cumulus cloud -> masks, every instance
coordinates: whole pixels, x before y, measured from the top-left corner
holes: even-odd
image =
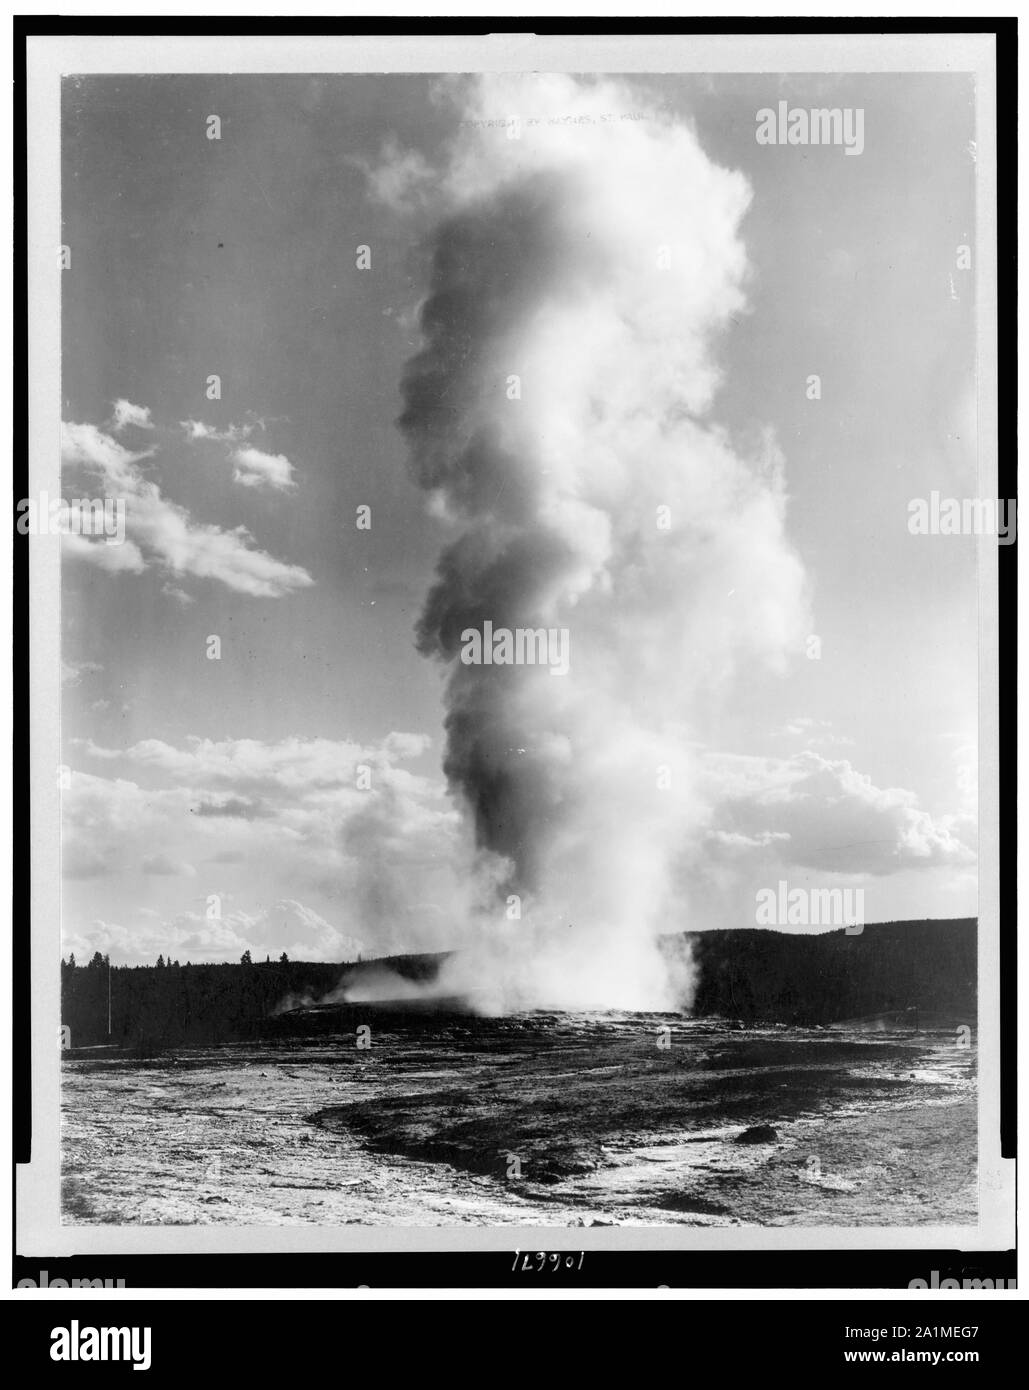
[[[176,585],[169,583],[162,584],[162,592],[183,606],[191,605],[195,600],[192,596]]]
[[[127,542],[119,546],[72,536],[64,538],[72,543],[70,553],[109,569],[137,570],[153,564],[177,577],[185,575],[219,582],[235,592],[257,597],[280,597],[311,585],[314,581],[302,566],[287,564],[254,547],[250,533],[242,526],[227,530],[215,525],[195,521],[186,508],[164,498],[157,484],[146,478],[136,465],[150,453],[133,453],[92,425],[68,423],[63,426],[63,462],[68,466],[81,466],[99,477],[108,494],[125,501]]]
[[[229,424],[223,430],[200,421],[191,419],[180,423],[190,441],[206,441],[237,446],[228,455],[233,468],[232,478],[240,486],[284,492],[294,488],[293,465],[285,455],[269,453],[246,443],[258,425],[264,426],[263,420],[243,425]]]
[[[245,797],[233,796],[218,796],[212,795],[195,807],[195,813],[201,816],[252,819],[268,814],[268,810],[260,801]]]
[[[280,953],[284,950],[292,957],[336,961],[353,961],[364,948],[364,942],[339,930],[317,912],[294,899],[281,899],[250,917],[240,913],[235,923],[237,932],[251,942],[255,950],[265,949]]]
[[[833,732],[832,721],[805,716],[799,716],[792,719],[783,726],[773,731],[775,736],[780,737],[803,738],[807,747],[852,746],[854,742],[853,738]]]
[[[87,739],[78,745],[89,757],[100,760],[121,759],[159,774],[181,785],[212,789],[232,787],[242,800],[257,794],[302,796],[356,786],[358,766],[365,765],[388,780],[410,776],[398,764],[419,756],[431,743],[426,735],[391,733],[378,746],[320,738],[289,737],[273,742],[245,739],[212,740],[190,736],[183,748],[158,739],[144,739],[122,750],[103,747]]]
[[[136,405],[121,397],[113,403],[113,426],[116,432],[120,432],[129,426],[150,430],[154,428],[149,408]]]
[[[200,421],[190,419],[180,422],[190,441],[203,440],[230,443],[237,443],[248,438],[254,429],[252,425],[240,425],[230,424],[223,430]]]
[[[148,875],[178,877],[195,877],[196,869],[188,862],[176,860],[164,853],[157,853],[144,858],[142,866],[143,873]]]
[[[846,760],[830,760],[811,749],[786,760],[710,754],[704,765],[704,776],[713,809],[706,850],[760,849],[781,864],[825,872],[876,877],[912,868],[975,863],[975,827],[971,817],[961,815],[933,816],[920,806],[915,792],[897,787],[881,788]],[[758,862],[768,864],[769,856],[764,852]]]
[[[110,956],[113,964],[152,962],[166,950],[166,937],[161,927],[153,921],[142,922],[134,929],[130,929],[118,922],[98,917],[82,925],[63,923],[61,932],[62,954],[75,956],[79,965],[86,964],[96,951]]]
[[[252,895],[255,877],[279,886],[268,893],[269,910],[252,901],[215,930],[193,906],[160,914],[173,934],[154,938],[162,951],[199,958],[236,959],[246,947],[319,959],[347,959],[348,951],[320,923],[378,953],[468,945],[467,922],[483,920],[495,881],[483,873],[460,816],[438,781],[415,774],[409,764],[427,750],[428,739],[418,734],[394,734],[377,744],[296,738],[275,741],[190,739],[185,746],[147,739],[120,750],[86,741],[72,745],[84,761],[112,771],[105,777],[77,768],[63,797],[65,874],[90,892],[85,901],[98,906],[106,885],[142,876],[172,899],[189,883],[193,894]],[[694,833],[681,842],[660,929],[752,924],[754,893],[784,877],[831,886],[842,881],[868,885],[889,875],[973,872],[975,861],[973,815],[939,816],[924,810],[910,790],[880,787],[846,761],[833,761],[809,750],[785,759],[719,754],[693,749],[689,763],[673,770],[686,779],[698,819]],[[631,785],[615,802],[590,808],[591,822],[602,836],[636,813],[646,816],[649,790],[634,793]],[[529,924],[517,923],[519,933],[530,933],[543,961],[565,948]],[[281,910],[277,904],[304,900],[313,917]],[[120,921],[118,908],[91,913]],[[496,915],[487,935],[497,939]]]
[[[76,662],[62,656],[61,665],[61,683],[74,686],[79,684],[83,675],[100,672],[103,668],[100,664],[92,661],[86,661]]]
[[[111,873],[118,857],[117,850],[110,849],[103,855],[93,851],[86,845],[70,844],[62,848],[62,872],[65,878],[73,880],[79,879],[85,880],[103,877]]]
[[[238,909],[213,918],[201,911],[192,909],[165,918],[146,909],[137,914],[140,920],[131,926],[98,917],[81,927],[62,933],[62,950],[75,953],[81,964],[97,950],[110,956],[114,964],[153,962],[157,956],[195,963],[236,960],[248,949],[256,960],[270,954],[274,960],[285,951],[291,959],[352,963],[364,949],[362,941],[340,930],[318,912],[298,900],[283,898],[249,913]]]
[[[64,556],[88,563],[108,573],[140,573],[147,568],[140,548],[128,538],[118,544],[109,544],[102,540],[92,540],[83,535],[68,533],[61,538]]]
[[[374,164],[352,156],[349,161],[362,170],[367,180],[370,194],[376,200],[395,211],[409,211],[425,201],[433,187],[437,174],[432,165],[417,151],[403,149],[394,136],[385,143],[378,160]]]
[[[124,779],[105,779],[77,770],[72,773],[70,785],[62,794],[62,871],[67,878],[93,878],[118,872],[127,862],[127,849],[137,835],[144,834],[152,823],[153,809],[145,793],[134,782]]]
[[[295,902],[304,894],[308,909],[345,938],[371,942],[378,951],[443,948],[454,943],[456,921],[479,888],[470,864],[471,848],[440,780],[417,775],[409,765],[429,743],[422,735],[395,733],[374,744],[293,737],[275,742],[191,739],[185,747],[148,739],[121,750],[82,740],[72,745],[82,761],[118,775],[75,770],[64,798],[64,843],[68,874],[131,884],[139,870],[170,905],[192,865],[197,865],[192,893],[252,895],[256,881],[293,887],[268,899]],[[289,932],[275,937],[278,948],[302,954],[306,944],[331,960],[343,949],[314,919],[295,912],[287,916]],[[263,946],[270,936],[254,927],[247,944]],[[121,912],[112,907],[98,914],[118,921]]]
[[[800,736],[807,734],[814,730],[829,727],[829,721],[819,720],[806,716],[799,716],[791,720],[776,732],[783,735]]]
[[[286,456],[270,454],[252,447],[246,447],[235,451],[232,455],[234,481],[246,487],[262,487],[280,491],[288,490],[295,486],[292,465]]]

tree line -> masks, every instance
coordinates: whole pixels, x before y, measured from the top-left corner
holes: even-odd
[[[248,950],[238,963],[181,963],[161,957],[153,966],[110,966],[109,958],[97,951],[87,966],[78,966],[73,955],[61,964],[62,1025],[69,1030],[71,1048],[109,1044],[132,1048],[142,1056],[168,1046],[217,1044],[260,1037],[263,1025],[285,1003],[320,999],[338,986],[345,971],[366,969],[384,962],[358,964],[290,961],[284,953],[277,959],[254,962]],[[389,968],[409,979],[423,978],[428,957],[412,956],[391,959]]]
[[[689,959],[695,981],[692,1015],[805,1025],[827,1024],[890,1012],[923,1017],[942,1014],[973,1024],[976,1016],[976,922],[970,918],[873,924],[852,936],[843,930],[807,935],[752,929],[681,933],[661,938],[669,956]],[[400,956],[351,964],[289,961],[286,956],[254,962],[247,951],[239,963],[196,964],[161,958],[152,966],[114,966],[98,951],[85,967],[70,958],[61,965],[62,1020],[74,1048],[109,1043],[145,1054],[167,1047],[241,1041],[283,1031],[281,1018],[274,1027],[269,1021],[291,1005],[318,1001],[338,987],[344,974],[351,978],[384,967],[408,980],[432,980],[449,953]]]
[[[946,1014],[972,1024],[976,1016],[977,935],[975,919],[946,919],[873,924],[852,935],[843,930],[814,934],[790,934],[770,930],[746,929],[684,934],[668,947],[677,953],[689,948],[697,980],[692,1009],[697,1016],[716,1015],[748,1021],[774,1021],[804,1025],[836,1023],[883,1013]]]

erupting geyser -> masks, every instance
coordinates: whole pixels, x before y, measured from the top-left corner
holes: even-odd
[[[745,253],[737,232],[750,196],[745,180],[708,159],[690,128],[616,83],[520,75],[453,84],[466,106],[446,169],[435,173],[428,196],[443,200],[433,245],[431,282],[420,316],[423,345],[404,371],[401,428],[409,444],[413,475],[429,495],[431,512],[452,529],[417,628],[418,648],[446,665],[446,777],[473,819],[481,866],[490,871],[496,895],[451,970],[494,985],[498,1006],[673,1008],[684,1004],[689,981],[671,976],[655,943],[659,933],[688,928],[677,878],[679,857],[703,829],[706,810],[694,773],[692,709],[755,663],[775,667],[801,648],[807,629],[802,566],[785,538],[781,464],[770,438],[760,458],[742,460],[723,429],[704,421],[718,382],[712,339],[744,306]],[[568,670],[554,673],[548,663],[466,659],[489,623],[491,631],[564,633]],[[430,170],[411,157],[378,184],[396,196],[406,173],[425,190]]]

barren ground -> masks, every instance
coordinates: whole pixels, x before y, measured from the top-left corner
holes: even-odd
[[[63,1136],[65,1221],[108,1224],[629,1225],[901,1225],[974,1223],[976,1216],[975,1050],[956,1047],[954,1032],[920,1035],[776,1027],[732,1030],[721,1022],[655,1015],[536,1013],[501,1019],[377,1020],[366,1050],[351,1032],[178,1051],[144,1063],[98,1050],[65,1054]]]

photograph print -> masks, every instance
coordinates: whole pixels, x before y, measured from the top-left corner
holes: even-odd
[[[1015,541],[1014,505],[997,498],[984,413],[995,386],[983,370],[984,243],[976,77],[971,70],[682,71],[246,72],[226,45],[225,72],[66,71],[60,85],[61,498],[29,498],[23,527],[61,551],[60,1221],[72,1227],[677,1228],[683,1240],[768,1229],[976,1228],[981,1219],[979,1109],[997,1068],[979,1066],[979,1009],[998,982],[981,977],[985,851],[978,844],[982,555]]]

